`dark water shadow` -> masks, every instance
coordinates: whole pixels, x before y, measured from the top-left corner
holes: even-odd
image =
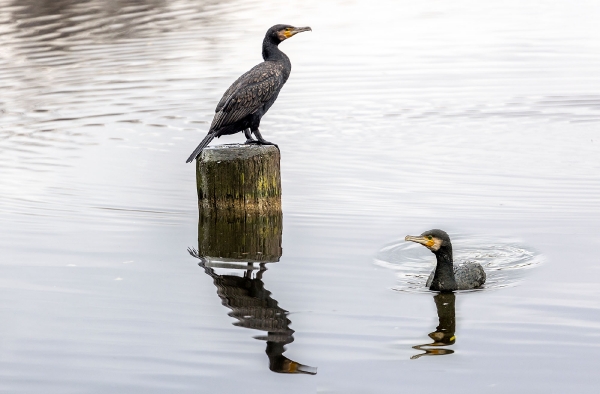
[[[228,315],[236,319],[235,326],[264,331],[267,335],[257,336],[253,338],[266,341],[266,351],[269,361],[269,369],[274,372],[281,373],[301,373],[314,375],[318,372],[316,368],[299,363],[288,358],[283,355],[286,350],[285,345],[292,343],[294,331],[289,327],[291,323],[287,316],[288,311],[280,307],[269,291],[264,286],[263,277],[266,267],[264,263],[260,263],[258,270],[253,277],[254,266],[250,264],[242,276],[230,275],[218,275],[213,267],[208,267],[205,260],[194,249],[189,252],[202,261],[198,264],[212,279],[223,305],[232,310]]]
[[[280,212],[270,215],[248,214],[233,216],[225,213],[218,215],[200,214],[198,235],[199,249],[188,248],[189,253],[200,260],[199,265],[212,280],[222,304],[232,311],[227,314],[236,319],[235,326],[266,332],[266,335],[254,336],[255,339],[266,341],[266,351],[269,361],[269,368],[272,372],[291,374],[317,374],[317,368],[302,364],[284,356],[285,346],[294,341],[294,330],[290,328],[291,322],[288,317],[288,311],[279,306],[278,302],[265,287],[263,277],[267,269],[267,264],[279,262],[281,255],[282,216]],[[227,269],[227,274],[218,274],[217,269]],[[232,274],[232,270],[239,271],[239,275]]]
[[[413,348],[425,352],[411,356],[411,359],[417,359],[424,356],[436,356],[454,354],[453,350],[445,348],[443,346],[449,346],[454,344],[456,340],[455,332],[456,326],[455,297],[455,293],[438,293],[433,298],[435,302],[436,306],[439,323],[435,331],[427,335],[434,341],[431,343],[413,346]]]
[[[10,8],[13,17],[10,21],[14,21],[24,37],[39,37],[41,41],[58,41],[62,39],[81,36],[85,33],[92,33],[111,38],[131,38],[146,35],[150,31],[162,33],[177,30],[185,21],[174,12],[184,10],[189,14],[187,18],[203,24],[210,25],[221,16],[219,10],[213,13],[215,18],[210,18],[206,11],[212,7],[233,1],[205,0],[184,2],[175,7],[167,0],[90,0],[83,2],[79,0],[15,0]],[[48,33],[57,33],[52,35]]]

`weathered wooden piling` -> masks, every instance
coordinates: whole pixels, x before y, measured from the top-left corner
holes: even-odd
[[[236,212],[257,212],[266,213],[281,210],[280,152],[275,146],[231,144],[205,148],[196,163],[197,185],[200,211],[206,211],[217,210],[221,211],[226,210]]]
[[[200,254],[213,260],[245,262],[278,262],[281,256],[282,219],[281,202],[280,154],[277,147],[233,144],[206,148],[196,162],[197,185],[199,204],[199,219],[198,238]]]

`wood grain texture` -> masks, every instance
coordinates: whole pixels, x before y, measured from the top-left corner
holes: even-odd
[[[199,203],[199,224],[198,233],[199,251],[201,255],[224,261],[253,262],[278,262],[281,256],[282,228],[280,162],[279,150],[273,146],[259,146],[234,144],[212,147],[204,150],[197,163],[197,184]]]
[[[200,211],[223,210],[247,213],[252,212],[267,213],[281,210],[281,195],[280,154],[278,149],[273,146],[232,144],[206,148],[197,162],[197,185]]]

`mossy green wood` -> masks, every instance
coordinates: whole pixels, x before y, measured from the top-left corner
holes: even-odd
[[[235,145],[218,146],[205,149],[197,162],[197,183],[199,203],[199,227],[198,231],[199,251],[201,255],[225,261],[270,262],[278,262],[281,256],[282,219],[281,204],[280,156],[278,148],[271,146]]]
[[[281,210],[280,152],[275,146],[231,144],[205,148],[197,161],[197,185],[200,211],[225,210],[241,212],[257,212],[266,213]]]

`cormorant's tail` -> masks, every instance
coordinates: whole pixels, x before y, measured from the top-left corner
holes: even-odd
[[[200,154],[205,147],[212,141],[215,136],[214,132],[209,132],[204,138],[201,142],[196,148],[187,160],[186,163],[189,163],[196,159]]]

